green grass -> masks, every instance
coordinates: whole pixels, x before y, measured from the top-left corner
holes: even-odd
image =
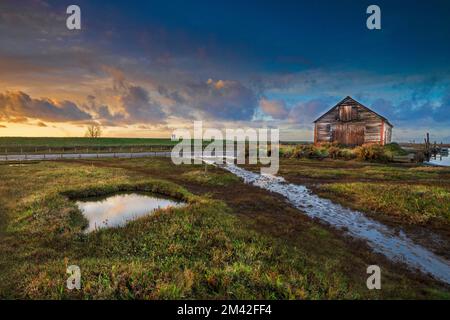
[[[317,192],[322,196],[349,207],[365,212],[376,213],[375,217],[383,216],[395,218],[395,222],[403,222],[407,224],[425,224],[429,223],[450,225],[450,168],[440,167],[431,167],[409,164],[390,164],[368,163],[355,161],[295,159],[281,159],[279,174],[292,182],[309,184]]]
[[[299,180],[302,178],[308,178],[320,180],[327,179],[332,179],[338,181],[352,180],[350,179],[374,181],[380,180],[391,181],[405,181],[412,180],[416,182],[425,181],[435,182],[439,184],[449,182],[450,184],[450,168],[438,167],[427,167],[419,165],[402,165],[398,164],[394,165],[362,162],[356,161],[332,160],[327,159],[321,161],[309,159],[280,159],[280,167],[279,174],[287,178]]]
[[[412,164],[375,163],[326,159],[322,160],[304,159],[291,159],[281,158],[278,175],[283,177],[289,182],[308,186],[312,191],[335,202],[367,214],[372,218],[397,228],[402,228],[406,234],[431,250],[448,258],[450,235],[450,167],[437,167]],[[259,170],[258,166],[247,166],[252,170]],[[435,241],[436,238],[443,239],[439,243]]]
[[[447,289],[431,281],[417,280],[402,269],[396,269],[383,260],[358,246],[353,247],[323,226],[308,220],[283,201],[268,193],[263,193],[232,178],[218,169],[208,169],[206,177],[197,178],[201,166],[173,166],[168,159],[153,158],[70,162],[44,162],[16,167],[0,165],[0,237],[0,298],[51,299],[232,299],[313,299],[402,298],[450,298]],[[73,198],[106,194],[132,190],[154,192],[185,200],[189,204],[184,207],[162,210],[129,223],[123,227],[104,229],[88,234],[83,232],[86,221],[74,203]],[[366,266],[375,262],[383,266],[383,290],[366,290]],[[70,291],[66,289],[66,267],[72,264],[80,266],[82,275],[82,291]],[[246,212],[254,209],[256,216],[246,216]],[[232,197],[226,196],[236,190]]]
[[[203,170],[196,170],[194,171],[189,171],[181,176],[187,181],[194,182],[206,185],[219,186],[227,186],[240,180],[234,175],[230,173],[222,173],[213,172],[206,170],[206,172]]]
[[[398,143],[391,143],[384,146],[385,153],[386,151],[391,157],[394,156],[404,156],[408,155],[408,152],[401,147]]]
[[[29,153],[63,153],[116,152],[129,152],[152,151],[166,151],[171,149],[177,142],[166,139],[140,138],[53,138],[45,138],[41,137],[37,138],[21,137],[0,137],[0,154]]]
[[[9,179],[33,173],[37,182],[45,184],[45,188],[28,193],[33,182],[28,180],[21,189],[28,191],[11,214],[5,231],[6,239],[2,244],[0,296],[6,298],[90,298],[145,299],[192,298],[345,298],[357,297],[343,281],[327,279],[322,271],[306,266],[303,255],[290,252],[287,247],[272,239],[242,227],[223,202],[203,197],[195,196],[179,186],[170,182],[150,179],[132,182],[119,170],[99,169],[86,166],[74,166],[52,163],[20,168],[23,172],[13,173],[3,167],[4,178]],[[114,192],[133,190],[158,192],[188,201],[188,207],[161,211],[154,215],[136,220],[120,228],[105,229],[88,235],[82,233],[85,220],[70,199],[76,197],[102,195]],[[66,264],[77,264],[82,268],[83,288],[82,292],[71,292],[65,289]],[[71,188],[60,184],[62,176],[71,176]],[[7,193],[11,186],[2,190]]]
[[[296,158],[323,159],[325,158],[351,160],[349,159],[357,159],[363,161],[381,162],[382,163],[393,161],[394,156],[404,156],[408,154],[398,143],[392,143],[382,146],[378,144],[366,144],[356,147],[349,147],[335,143],[326,143],[316,144],[316,145],[304,143],[305,144],[282,144],[280,147],[280,156],[284,158]]]
[[[326,184],[319,187],[321,195],[325,195],[346,204],[363,211],[374,212],[385,215],[394,216],[411,224],[425,224],[431,222],[450,225],[450,189],[440,187],[417,185],[412,185],[385,183],[366,183],[356,182],[354,183],[340,183]]]

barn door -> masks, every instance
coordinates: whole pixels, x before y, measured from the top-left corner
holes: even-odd
[[[342,123],[336,125],[333,134],[333,140],[339,143],[346,145],[362,145],[364,142],[364,126],[359,124]]]
[[[356,125],[349,125],[349,130],[348,143],[346,144],[353,145],[360,145],[364,144],[364,126],[362,125],[358,125],[354,124]]]

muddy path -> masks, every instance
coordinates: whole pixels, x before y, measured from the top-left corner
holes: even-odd
[[[354,200],[350,197],[343,195],[336,195],[332,193],[324,191],[321,187],[323,185],[337,183],[365,183],[369,184],[386,183],[405,186],[414,185],[418,185],[434,187],[450,188],[450,180],[444,176],[439,179],[430,180],[424,179],[387,179],[371,177],[367,178],[344,176],[330,178],[316,177],[310,177],[303,174],[286,170],[286,167],[295,167],[295,164],[287,164],[283,163],[278,175],[283,177],[286,181],[290,183],[304,186],[320,197],[328,199],[343,206],[356,210],[361,210],[354,205]],[[373,211],[363,210],[364,214],[374,220],[386,225],[395,230],[399,233],[404,232],[415,242],[423,246],[432,251],[436,254],[450,261],[450,225],[436,221],[430,221],[425,224],[412,224],[401,217],[397,215],[389,215]],[[369,166],[368,164],[354,163],[355,162],[339,164],[340,168],[348,170],[361,168]],[[336,164],[325,161],[310,165],[314,169],[321,168],[336,169]],[[259,172],[259,166],[251,165],[242,165],[244,169],[251,171],[255,173]],[[409,164],[396,164],[392,167],[405,168],[413,168],[418,166]],[[378,167],[375,163],[374,167]]]
[[[404,263],[410,267],[431,275],[443,282],[450,284],[450,261],[433,253],[424,247],[415,243],[405,233],[397,231],[379,222],[366,217],[363,213],[340,206],[327,199],[322,198],[314,194],[305,186],[285,182],[283,178],[255,173],[239,167],[229,162],[223,168],[243,179],[244,182],[281,195],[297,208],[312,218],[317,218],[335,228],[342,230],[347,234],[356,238],[365,240],[374,251],[382,254],[393,261]]]

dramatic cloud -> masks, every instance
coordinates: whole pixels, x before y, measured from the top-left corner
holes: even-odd
[[[237,120],[251,120],[257,107],[257,99],[254,93],[237,81],[228,81],[220,80],[216,81],[209,79],[206,83],[206,87],[200,87],[195,99],[194,100],[194,107],[196,106],[207,114],[216,119]]]
[[[450,92],[448,95],[443,98],[441,105],[433,110],[433,117],[435,121],[440,122],[450,123]]]
[[[177,90],[170,90],[162,86],[158,88],[159,94],[169,99],[173,103],[169,110],[173,116],[203,119],[202,118],[219,120],[242,121],[251,121],[258,106],[258,100],[257,96],[253,91],[237,81],[229,80],[217,80],[209,79],[205,82],[192,82],[181,85]]]
[[[110,126],[116,126],[124,120],[125,116],[123,113],[115,113],[113,114],[109,106],[102,104],[99,105],[96,100],[96,97],[92,95],[88,95],[86,98],[86,102],[83,106],[83,109],[90,113],[92,116],[92,118],[99,122],[103,125]]]
[[[149,93],[143,88],[138,86],[129,86],[126,93],[120,97],[120,101],[123,108],[127,113],[128,115],[126,119],[128,122],[135,123],[154,123],[163,122],[166,116],[161,107],[158,103],[150,99]]]
[[[113,134],[140,136],[144,131],[163,132],[169,136],[167,127],[189,126],[195,118],[219,126],[275,126],[289,131],[293,139],[311,139],[312,121],[348,94],[388,118],[395,126],[394,134],[404,132],[403,137],[410,137],[414,131],[436,131],[441,137],[448,137],[450,118],[450,75],[447,61],[450,47],[446,39],[449,21],[445,16],[445,9],[435,13],[439,19],[433,19],[433,24],[409,26],[410,37],[404,38],[403,24],[394,24],[389,37],[382,36],[374,42],[369,39],[364,28],[356,29],[345,23],[336,23],[319,14],[313,23],[321,28],[312,28],[309,18],[318,8],[304,4],[287,5],[279,13],[285,23],[274,20],[271,1],[259,4],[260,10],[255,11],[253,6],[243,6],[238,17],[232,5],[220,5],[221,16],[205,15],[206,11],[218,11],[216,3],[179,3],[178,12],[188,13],[189,19],[174,19],[172,10],[164,3],[139,2],[132,6],[115,3],[106,8],[100,2],[82,3],[82,30],[68,30],[65,23],[67,2],[42,0],[0,1],[0,89],[0,121],[9,127],[1,133],[23,127],[14,123],[26,122],[34,126],[49,126],[35,131],[48,132],[54,127],[64,132],[66,126],[51,122],[74,122],[76,128],[69,134],[83,134],[80,124],[89,121],[99,122]],[[350,4],[332,7],[340,16],[353,12]],[[354,47],[366,47],[365,54],[348,49],[347,37],[350,31]],[[415,6],[415,10],[409,10],[408,15],[421,16],[422,6]],[[404,14],[400,5],[392,7],[398,15]],[[388,59],[378,59],[385,52],[390,52]],[[334,33],[322,33],[327,29],[334,29]],[[433,50],[415,50],[432,46]]]
[[[289,122],[295,124],[309,124],[313,121],[323,113],[333,106],[326,101],[319,99],[314,99],[305,102],[299,103],[293,107],[290,111],[289,116]]]
[[[25,122],[29,118],[37,119],[50,122],[67,122],[84,121],[92,119],[91,115],[80,109],[75,103],[66,100],[62,101],[55,101],[48,99],[38,99],[32,98],[25,93],[20,91],[14,92],[7,91],[6,93],[0,93],[0,120],[11,122]]]
[[[108,92],[115,97],[118,102],[119,111],[113,114],[108,106],[104,105],[98,106],[95,101],[95,97],[91,96],[88,97],[91,108],[95,110],[99,118],[116,123],[125,124],[164,124],[167,116],[163,109],[162,105],[151,95],[148,89],[138,85],[129,82],[123,72],[117,68],[109,67],[103,67],[104,71],[112,78],[113,86]]]
[[[448,95],[443,97],[440,101],[430,100],[419,100],[413,99],[403,100],[396,104],[393,101],[385,99],[376,99],[372,104],[374,110],[385,116],[393,122],[408,123],[422,123],[434,121],[438,124],[446,124],[450,123],[450,95]]]
[[[270,116],[274,119],[284,119],[288,117],[289,111],[286,106],[285,102],[280,100],[269,100],[264,98],[260,100],[259,104],[262,111],[266,114]]]

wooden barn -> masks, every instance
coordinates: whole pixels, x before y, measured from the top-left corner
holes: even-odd
[[[378,143],[383,145],[391,142],[392,130],[393,126],[386,118],[382,116],[348,96],[314,121],[315,125],[314,138],[314,143],[327,142],[336,142],[346,145],[361,145],[367,143]]]

